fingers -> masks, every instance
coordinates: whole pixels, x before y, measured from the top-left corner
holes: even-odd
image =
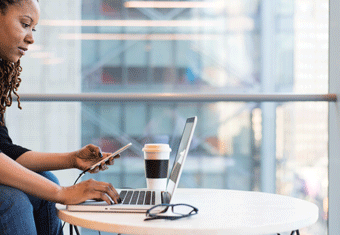
[[[114,203],[117,203],[109,197],[108,194],[100,192],[96,192],[96,198],[94,199],[101,201],[105,201],[110,205]]]
[[[108,167],[104,161],[102,164],[101,162],[100,169],[102,171],[109,169],[108,168]]]
[[[109,165],[114,165],[114,158],[110,158],[109,161],[108,160],[106,164]]]
[[[118,193],[112,185],[113,184],[102,182],[95,182],[97,183],[94,187],[95,192],[96,190],[96,196],[101,199],[105,201],[109,204],[111,204],[111,202],[110,197],[114,202],[115,203],[119,203],[120,201],[119,195]]]
[[[112,156],[112,153],[108,153],[104,152],[102,153],[104,158],[109,157],[111,154]],[[118,155],[115,155],[109,158],[111,159],[115,159],[120,158],[120,154],[116,154]]]
[[[120,158],[120,154],[116,154],[118,155],[113,156],[114,159]]]
[[[113,165],[114,164],[114,160],[121,157],[120,156],[119,154],[116,155],[111,157],[104,163],[108,165]],[[105,153],[103,153],[105,157],[110,155],[111,154]]]
[[[119,158],[119,154],[118,157],[114,156],[109,158],[108,162],[107,160],[106,163],[108,165],[113,165],[114,163],[114,159]]]
[[[114,160],[115,158],[119,158],[121,156],[117,155],[112,157],[111,157],[106,161],[102,163],[91,171],[88,172],[93,173],[98,173],[100,171],[104,171],[108,169],[108,165],[114,165]],[[106,157],[110,155],[107,153],[103,153],[104,157]]]
[[[107,170],[108,168],[108,167],[104,162],[102,163],[98,166],[97,166],[92,170],[88,172],[92,174],[94,173],[97,173],[101,171]],[[113,163],[111,164],[107,164],[109,165],[113,165]]]
[[[116,155],[109,158],[109,159],[102,163],[98,166],[93,169],[94,170],[92,170],[88,172],[92,174],[94,173],[98,173],[99,171],[103,171],[108,169],[108,166],[106,165],[114,165],[114,159],[119,158],[120,158],[120,155],[118,154]],[[110,156],[110,153],[101,153],[103,154],[103,158],[107,158],[106,157]],[[98,150],[99,148],[93,145],[91,148],[92,148],[92,151],[94,151],[96,147]],[[90,146],[92,145],[87,145]]]
[[[100,167],[98,166],[97,165],[94,169],[89,171],[89,173],[94,174],[94,173],[98,173],[100,171]]]
[[[101,200],[105,201],[109,204],[112,204],[112,200],[115,203],[122,203],[118,193],[111,183],[101,182],[91,179],[83,181],[75,185],[67,187],[62,187],[58,194],[60,199],[57,202],[67,205],[78,204],[90,199]]]

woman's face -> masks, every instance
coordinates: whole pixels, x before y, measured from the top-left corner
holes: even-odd
[[[9,61],[13,62],[17,62],[25,53],[28,49],[29,45],[34,43],[33,32],[38,22],[40,15],[40,9],[37,0],[20,0],[19,3],[8,6],[4,14],[0,13],[0,58]]]

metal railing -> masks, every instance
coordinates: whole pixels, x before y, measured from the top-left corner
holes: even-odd
[[[44,101],[53,102],[57,101],[66,102],[223,102],[295,102],[334,102],[338,100],[336,94],[253,94],[249,95],[245,94],[189,94],[167,93],[114,93],[84,93],[80,94],[20,94],[20,101]]]

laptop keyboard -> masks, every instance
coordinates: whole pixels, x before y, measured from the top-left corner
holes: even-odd
[[[136,191],[126,190],[122,190],[120,194],[120,199],[122,200],[122,204],[131,205],[155,205],[155,191]]]

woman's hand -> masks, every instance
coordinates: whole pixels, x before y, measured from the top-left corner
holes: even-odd
[[[62,187],[58,193],[57,197],[57,201],[65,205],[78,204],[90,199],[101,200],[105,201],[109,204],[112,204],[110,199],[111,197],[116,204],[121,202],[119,195],[115,189],[110,183],[101,182],[91,179],[88,180],[84,181],[72,186],[68,187]]]
[[[94,145],[90,144],[77,151],[73,154],[73,162],[74,168],[80,169],[80,170],[84,171],[88,169],[96,163],[107,157],[111,155],[111,153],[101,153],[100,148]],[[105,162],[93,169],[94,170],[88,171],[91,173],[96,173],[100,171],[100,170],[104,170],[108,169],[107,165],[113,165],[114,163],[114,159],[119,157],[121,156],[117,155],[110,158]]]

